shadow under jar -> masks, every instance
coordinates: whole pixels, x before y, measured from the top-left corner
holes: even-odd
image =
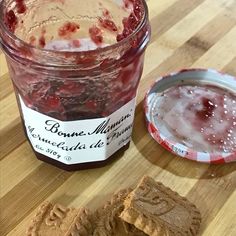
[[[90,0],[17,0],[13,1],[3,0],[0,4],[0,44],[5,54],[19,107],[26,135],[38,159],[52,164],[67,170],[74,170],[104,165],[115,152],[128,145],[131,136],[135,107],[135,99],[143,68],[144,53],[150,37],[150,29],[147,6],[144,0],[102,0],[98,1]]]

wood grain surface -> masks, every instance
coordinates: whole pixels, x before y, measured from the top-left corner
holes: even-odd
[[[129,148],[123,155],[117,154],[117,160],[103,168],[73,172],[66,172],[36,159],[24,135],[12,87],[3,53],[0,53],[0,154],[0,198],[1,202],[0,235],[6,235],[13,236],[24,235],[30,219],[39,205],[46,200],[52,200],[68,206],[80,207],[86,205],[93,209],[102,204],[108,199],[113,191],[135,184],[144,174],[148,174],[186,197],[197,205],[201,212],[203,219],[199,235],[210,236],[236,236],[236,163],[221,165],[209,165],[185,160],[167,152],[150,137],[145,126],[142,102],[145,93],[152,83],[161,75],[184,68],[192,67],[213,68],[229,73],[236,76],[236,0],[148,0],[152,30],[152,38],[146,53],[144,73],[140,85],[132,141]]]

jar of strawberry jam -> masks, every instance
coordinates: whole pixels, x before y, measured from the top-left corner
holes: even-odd
[[[0,43],[5,54],[19,107],[26,135],[38,159],[42,160],[67,170],[73,170],[102,165],[117,151],[129,143],[131,136],[137,89],[143,69],[144,52],[150,37],[150,29],[147,6],[144,0],[66,0],[3,0],[0,4]]]

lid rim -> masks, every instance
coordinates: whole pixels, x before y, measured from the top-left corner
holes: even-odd
[[[157,85],[156,84],[168,77],[169,78],[176,76],[180,76],[186,72],[209,72],[214,73],[222,77],[227,76],[230,80],[231,78],[235,84],[236,82],[236,77],[223,73],[214,69],[196,68],[192,68],[188,69],[182,69],[176,72],[173,72],[160,77],[154,82],[148,90],[145,95],[144,102],[144,108],[147,127],[149,133],[153,139],[157,141],[160,145],[170,152],[181,157],[191,160],[203,163],[218,164],[232,162],[236,161],[236,150],[230,153],[217,153],[209,152],[197,151],[177,142],[175,142],[164,136],[152,121],[151,116],[150,105],[151,103],[149,97],[153,92],[153,88]]]

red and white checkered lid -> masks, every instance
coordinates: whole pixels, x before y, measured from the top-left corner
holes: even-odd
[[[206,163],[222,164],[236,161],[236,148],[232,153],[224,152],[220,153],[218,152],[210,153],[193,150],[193,149],[175,141],[161,129],[158,127],[158,123],[155,119],[154,115],[157,115],[156,112],[158,113],[158,104],[159,95],[164,91],[169,88],[173,86],[184,84],[192,84],[190,83],[205,85],[211,85],[216,86],[229,90],[232,94],[236,94],[236,78],[232,76],[210,69],[185,69],[178,72],[175,72],[157,79],[155,83],[151,87],[147,93],[145,97],[144,107],[148,131],[155,140],[166,149],[171,152],[177,155],[188,159]]]

